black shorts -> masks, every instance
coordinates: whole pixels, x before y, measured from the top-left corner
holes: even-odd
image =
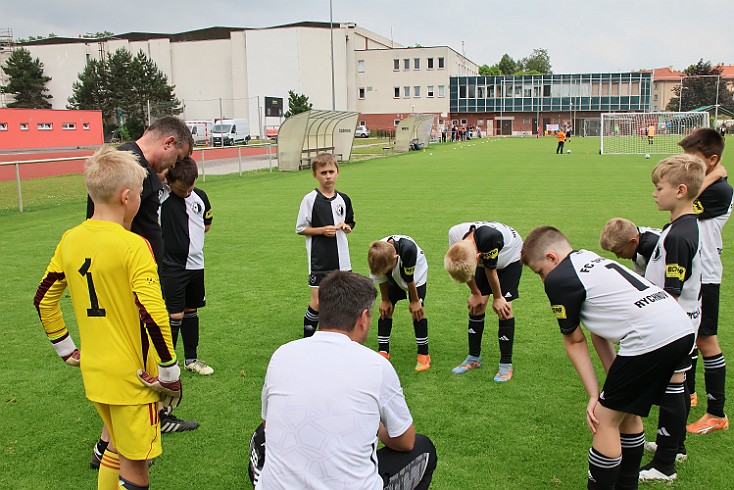
[[[195,309],[206,306],[204,279],[204,269],[192,270],[165,267],[161,265],[159,272],[162,288],[168,313],[178,313],[183,312],[186,308]]]
[[[720,284],[701,284],[702,315],[700,324],[698,334],[704,336],[710,336],[717,335],[718,331],[719,300]]]
[[[331,271],[324,272],[317,272],[309,274],[308,285],[311,287],[318,288],[320,284]],[[352,272],[351,271],[346,272]]]
[[[394,282],[389,279],[387,283],[388,291],[388,298],[394,306],[398,301],[403,300],[408,298],[408,293],[400,287]],[[417,287],[417,292],[422,305],[424,304],[426,293],[426,284]]]
[[[687,370],[686,365],[690,368],[690,354],[695,336],[691,334],[684,337],[651,352],[637,356],[617,356],[613,362],[601,393],[599,403],[606,408],[617,411],[647,417],[653,404],[659,404],[662,396],[674,373]]]
[[[500,283],[502,294],[506,301],[510,302],[520,297],[518,289],[522,272],[522,266],[520,261],[509,264],[505,269],[497,270],[497,272]],[[493,294],[484,268],[477,267],[475,274],[475,281],[482,295],[487,296]]]

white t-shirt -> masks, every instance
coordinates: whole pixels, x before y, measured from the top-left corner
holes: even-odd
[[[376,451],[378,442],[377,433],[380,420],[392,438],[402,435],[413,423],[396,371],[386,359],[341,333],[317,331],[312,337],[293,341],[278,348],[270,360],[262,393],[262,417],[266,424],[266,458],[257,489],[382,489],[383,483],[378,471]]]

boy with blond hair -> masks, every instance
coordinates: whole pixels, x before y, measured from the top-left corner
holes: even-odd
[[[540,277],[563,336],[565,349],[589,397],[585,413],[586,422],[594,437],[588,455],[588,489],[638,488],[639,466],[643,455],[644,433],[641,417],[647,417],[653,404],[659,403],[675,371],[681,363],[686,362],[694,341],[694,329],[686,314],[674,300],[660,288],[617,263],[586,250],[574,250],[565,235],[556,228],[545,226],[534,229],[527,237],[522,248],[521,261]],[[591,359],[586,338],[581,323],[589,332],[607,375],[601,392]],[[684,432],[685,419],[683,415],[678,422],[678,430]],[[620,345],[616,354],[613,344]]]
[[[726,368],[725,359],[718,342],[718,328],[719,294],[723,270],[721,254],[723,248],[722,231],[731,214],[734,191],[726,178],[726,172],[721,163],[721,158],[724,148],[724,140],[718,132],[707,127],[697,130],[679,142],[685,153],[699,158],[706,164],[706,179],[704,187],[694,205],[694,210],[697,214],[702,238],[702,257],[703,273],[701,290],[702,314],[696,350],[692,356],[692,368],[688,375],[687,382],[693,401],[697,402],[695,379],[698,350],[703,355],[707,405],[706,414],[686,427],[689,433],[703,434],[728,428],[729,422],[724,410]]]
[[[311,291],[310,302],[304,317],[303,337],[311,337],[317,329],[319,318],[318,288],[321,281],[327,273],[334,270],[351,271],[351,265],[347,237],[355,225],[354,214],[350,198],[345,194],[334,189],[339,173],[339,166],[335,157],[327,153],[321,153],[312,160],[312,175],[318,181],[319,186],[302,198],[296,225],[296,233],[306,236],[306,245],[308,260],[309,284]]]
[[[702,268],[701,261],[701,239],[697,217],[693,208],[693,203],[704,181],[705,167],[700,159],[682,153],[660,161],[651,174],[655,189],[652,194],[659,209],[670,213],[670,222],[663,228],[645,272],[645,278],[663,289],[674,298],[687,314],[696,333],[701,319],[700,297]],[[690,394],[684,378],[691,365],[690,357],[678,365],[661,401],[656,443],[657,449],[651,463],[641,468],[640,480],[663,480],[670,481],[676,479],[675,462],[678,454],[685,455],[685,423],[690,407]]]
[[[644,275],[648,263],[658,241],[661,230],[656,228],[638,227],[630,220],[623,218],[612,218],[605,225],[600,235],[600,247],[604,250],[611,252],[618,258],[628,259],[632,261],[633,270],[640,275]]]
[[[98,489],[148,489],[148,460],[161,454],[158,401],[177,406],[181,396],[180,372],[172,345],[169,322],[161,292],[156,265],[149,242],[128,230],[140,206],[142,184],[148,173],[139,164],[134,154],[103,146],[89,160],[84,174],[88,192],[94,203],[94,213],[90,219],[63,234],[35,295],[34,302],[47,335],[59,356],[69,364],[80,366],[87,397],[94,404],[112,438],[104,453],[98,479]],[[81,356],[68,332],[59,304],[66,287],[69,288],[84,352]],[[149,361],[149,342],[154,347],[159,365]],[[141,321],[146,331],[141,335]]]
[[[372,281],[379,286],[382,299],[379,306],[380,316],[378,320],[378,351],[383,357],[390,359],[389,346],[394,307],[397,302],[407,297],[414,328],[417,347],[417,361],[415,370],[419,372],[430,368],[430,356],[428,352],[428,323],[423,307],[426,293],[427,265],[424,252],[411,237],[403,235],[392,235],[371,243],[368,255],[368,262]]]
[[[515,327],[515,320],[511,302],[519,296],[518,288],[521,276],[520,252],[522,245],[522,238],[512,227],[496,222],[477,221],[459,224],[449,230],[449,248],[444,261],[445,269],[456,282],[467,284],[471,293],[467,303],[469,314],[468,334],[469,354],[463,362],[452,370],[455,375],[463,374],[482,365],[481,352],[481,342],[484,328],[485,312],[488,304],[489,294],[493,296],[492,308],[499,318],[498,337],[500,356],[498,371],[494,378],[495,382],[507,382],[513,377],[512,357]]]

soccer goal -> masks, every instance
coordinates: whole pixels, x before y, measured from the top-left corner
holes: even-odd
[[[675,154],[683,151],[676,144],[696,128],[709,127],[710,115],[706,112],[652,112],[648,113],[603,113],[601,120],[601,139],[600,154]]]

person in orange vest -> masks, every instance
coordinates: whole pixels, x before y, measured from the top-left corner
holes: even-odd
[[[563,130],[564,129],[559,129],[559,130],[556,135],[557,136],[558,146],[557,144],[556,154],[563,154],[565,139],[566,141],[566,136]]]

